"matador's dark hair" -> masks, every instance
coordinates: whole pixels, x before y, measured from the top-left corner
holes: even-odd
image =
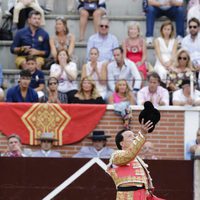
[[[123,141],[123,137],[122,133],[123,133],[128,130],[130,129],[124,129],[120,131],[116,134],[115,139],[115,141],[117,148],[121,150],[122,148],[121,143],[120,145],[121,141]]]

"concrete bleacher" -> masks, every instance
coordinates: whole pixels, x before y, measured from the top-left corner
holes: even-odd
[[[107,3],[108,15],[111,21],[110,26],[110,32],[116,35],[120,43],[127,37],[127,26],[129,22],[134,21],[138,21],[141,25],[141,33],[145,36],[145,16],[142,10],[142,4],[141,0],[127,0],[123,1],[119,0],[107,0],[106,3]],[[44,28],[48,31],[49,35],[54,35],[54,29],[55,21],[56,17],[63,15],[68,19],[68,24],[70,32],[74,33],[78,42],[79,34],[79,17],[78,13],[76,9],[76,3],[74,3],[74,8],[72,11],[68,11],[68,6],[66,0],[55,0],[55,8],[54,12],[50,15],[46,15],[46,24]],[[83,63],[85,63],[86,57],[86,47],[87,41],[90,35],[94,33],[92,20],[90,20],[87,28],[85,40],[83,43],[76,42],[75,53],[75,60],[77,63],[80,71]],[[0,41],[0,62],[3,66],[3,69],[16,69],[14,62],[14,56],[10,52],[10,46],[13,41]],[[148,61],[154,64],[155,56],[153,47],[148,47]],[[155,36],[159,36],[159,29],[162,19],[156,23],[155,28]],[[3,11],[7,9],[7,0],[2,0],[2,9]],[[43,3],[43,0],[40,1]]]

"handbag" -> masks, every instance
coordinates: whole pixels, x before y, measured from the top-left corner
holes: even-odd
[[[2,24],[2,26],[0,28],[0,40],[13,40],[12,27],[12,17],[8,16],[7,16]]]
[[[85,10],[92,11],[96,10],[98,7],[98,1],[88,2],[89,1],[84,1],[83,3],[83,7]]]

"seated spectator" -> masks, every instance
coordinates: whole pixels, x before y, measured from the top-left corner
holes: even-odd
[[[70,33],[67,24],[67,19],[66,19],[63,17],[58,17],[57,19],[56,17],[55,32],[55,36],[53,36],[50,38],[50,42],[51,54],[53,57],[56,62],[56,60],[58,51],[62,49],[66,49],[68,52],[70,57],[72,57],[74,51],[75,45],[75,38],[74,34]]]
[[[181,89],[177,90],[178,91],[173,92],[173,105],[176,106],[200,106],[200,91],[196,90],[194,85],[194,91],[191,91],[190,80],[186,79],[182,81]],[[195,83],[191,83],[193,84]]]
[[[112,50],[117,47],[119,46],[118,40],[117,40],[116,36],[113,35],[109,33],[109,19],[105,17],[102,17],[98,25],[99,25],[99,28],[98,32],[91,36],[90,37],[87,44],[87,58],[89,61],[89,56],[90,50],[92,47],[96,47],[99,51],[99,56],[98,60],[101,61],[111,61],[113,58]]]
[[[123,102],[127,102],[129,106],[130,105],[134,105],[136,104],[133,93],[132,92],[126,80],[124,79],[120,80],[119,79],[116,83],[115,88],[115,92],[109,97],[108,102],[110,104],[114,104]]]
[[[95,82],[94,81],[91,77],[87,76],[83,78],[80,83],[80,87],[77,93],[70,99],[69,98],[69,103],[87,104],[105,104],[104,100],[103,99],[99,94],[99,93],[96,88]]]
[[[47,102],[50,103],[61,103],[58,96],[58,83],[59,85],[58,79],[54,77],[50,77],[48,80],[48,84],[47,82],[48,86],[47,91],[48,91],[47,98]]]
[[[52,76],[57,78],[59,82],[58,87],[58,93],[59,99],[61,103],[66,103],[68,102],[68,98],[71,98],[77,91],[78,84],[77,83],[77,78],[78,72],[76,63],[72,62],[69,55],[67,50],[59,50],[58,53],[56,63],[51,66],[50,70],[50,74],[51,78]]]
[[[30,71],[28,70],[23,70],[20,72],[20,76],[19,83],[18,85],[13,87],[9,89],[8,88],[6,99],[7,102],[29,102],[31,103],[38,102],[38,96],[34,89],[33,89],[30,87],[31,77],[32,76]]]
[[[182,47],[188,51],[190,55],[194,70],[196,71],[197,79],[199,79],[199,88],[200,86],[200,32],[199,34],[200,26],[200,22],[199,20],[195,18],[192,18],[188,21],[189,33],[183,40],[182,43]]]
[[[181,42],[181,40],[184,36],[184,27],[185,11],[183,3],[184,3],[183,0],[148,0],[148,6],[146,12],[146,30],[147,44],[152,44],[153,42],[153,35],[155,19],[160,17],[162,16],[166,16],[171,20],[175,20],[176,24],[176,31],[178,42]]]
[[[35,56],[30,55],[26,57],[26,69],[28,69],[31,73],[32,77],[31,75],[31,81],[29,86],[34,89],[37,93],[40,100],[43,98],[44,98],[45,79],[44,74],[42,71],[37,69],[37,65],[36,58]]]
[[[158,159],[156,155],[155,154],[155,147],[153,143],[149,141],[146,141],[143,147],[142,146],[140,157],[143,159],[152,160],[156,160]]]
[[[136,65],[131,61],[128,59],[124,58],[123,51],[124,50],[120,47],[116,47],[118,48],[113,49],[113,53],[114,57],[115,60],[108,64],[107,68],[108,72],[108,86],[110,91],[113,92],[114,92],[115,88],[115,85],[117,81],[123,79],[127,80],[129,86],[132,91],[133,89],[135,93],[136,92],[140,89],[142,80],[141,81],[141,77]]]
[[[156,62],[154,67],[155,73],[156,71],[159,75],[163,83],[166,83],[167,79],[167,75],[168,73],[171,69],[174,64],[175,58],[175,56],[177,52],[177,48],[178,44],[174,37],[174,27],[171,21],[166,21],[161,25],[160,32],[161,36],[155,39],[155,44]]]
[[[173,91],[172,92],[181,88],[182,81],[185,79],[188,79],[193,72],[192,71],[192,66],[191,62],[190,57],[187,51],[183,49],[181,49],[177,52],[175,64],[171,69],[167,76],[167,87],[169,91]]]
[[[159,76],[156,72],[152,72],[148,77],[148,86],[143,87],[142,89],[138,91],[137,98],[137,104],[139,105],[143,105],[146,101],[150,101],[154,106],[164,106],[169,105],[169,94],[167,90],[161,86],[160,85],[161,81]]]
[[[41,25],[43,26],[45,25],[45,21],[43,9],[40,6],[38,2],[38,0],[16,0],[15,2],[13,14],[13,26],[17,27],[17,25],[19,21],[19,14],[21,10],[28,7],[32,8],[37,11],[41,14]]]
[[[30,55],[36,56],[37,65],[38,69],[41,69],[44,64],[45,60],[45,57],[48,57],[50,51],[49,44],[49,36],[47,32],[39,26],[41,26],[41,15],[39,12],[32,10],[29,14],[28,23],[29,21],[29,26],[25,28],[19,30],[14,38],[14,40],[11,46],[11,53],[18,55],[15,62],[18,69],[19,68],[21,67],[23,69],[26,65],[26,61],[25,56]]]
[[[187,160],[194,159],[195,154],[196,150],[200,150],[200,127],[197,131],[196,138],[196,140],[193,140],[189,141],[189,142],[186,147],[186,158]]]
[[[92,135],[89,137],[88,138],[92,140],[92,146],[86,146],[82,147],[78,153],[73,156],[73,157],[78,158],[90,158],[97,157],[105,159],[105,158],[109,159],[114,150],[106,146],[107,138],[111,137],[112,136],[107,136],[104,131],[94,131]]]
[[[0,86],[0,102],[4,102],[4,98],[5,94],[4,96],[4,91]]]
[[[141,36],[139,23],[137,22],[130,22],[128,26],[128,38],[127,38],[123,41],[122,45],[124,52],[124,56],[129,59],[135,63],[143,79],[146,79],[147,73],[146,63],[147,53],[146,44],[144,40]]]
[[[11,135],[7,137],[8,145],[7,143],[8,148],[6,152],[2,154],[2,156],[7,157],[26,157],[26,156],[23,152],[22,148],[21,139],[18,135],[14,134],[11,134]]]
[[[117,81],[115,87],[115,92],[109,97],[108,102],[110,104],[114,104],[114,109],[115,113],[120,114],[123,120],[124,126],[124,127],[128,129],[130,125],[132,117],[132,111],[130,107],[128,106],[133,105],[135,105],[136,104],[133,93],[132,92],[126,80],[124,79]]]
[[[45,14],[49,14],[52,13],[53,9],[54,11],[54,0],[45,0],[43,5],[41,6],[44,11]]]
[[[86,28],[88,21],[89,16],[91,16],[93,17],[94,31],[97,32],[98,32],[98,28],[99,22],[102,16],[106,14],[106,7],[105,0],[94,0],[90,1],[86,0],[77,0],[78,2],[78,8],[80,15],[80,23],[79,28],[80,26],[80,32],[79,41],[83,41],[84,40]]]
[[[54,138],[54,134],[52,133],[44,133],[42,134],[41,134],[40,138],[38,138],[36,139],[40,141],[40,143],[41,149],[37,151],[32,153],[32,157],[52,157],[57,158],[61,157],[61,154],[59,152],[52,150],[53,146],[53,143],[58,140]]]
[[[98,61],[99,54],[99,50],[96,48],[94,47],[90,49],[90,57],[89,61],[85,64],[84,64],[82,68],[81,79],[82,79],[87,76],[93,77],[91,78],[95,81],[96,87],[96,88],[100,94],[103,98],[104,100],[107,96],[107,87],[106,83],[107,75],[107,63]]]

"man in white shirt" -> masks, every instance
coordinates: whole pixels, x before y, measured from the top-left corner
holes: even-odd
[[[200,85],[200,50],[200,32],[199,34],[200,28],[200,21],[196,18],[191,18],[188,22],[189,33],[182,41],[182,47],[188,51],[190,55],[191,60],[194,68],[195,68],[198,73],[199,71],[198,77],[199,87]]]
[[[190,80],[186,79],[182,81],[182,88],[174,92],[173,93],[173,105],[176,106],[200,106],[200,91],[199,91],[195,89],[194,90],[192,95],[191,93]]]
[[[118,47],[114,49],[113,50],[114,61],[108,64],[107,68],[108,72],[108,86],[110,91],[113,92],[114,92],[115,88],[115,84],[118,80],[123,79],[127,80],[128,85],[129,83],[130,88],[136,92],[140,89],[142,81],[142,79],[135,63],[125,58],[124,59],[123,50],[121,47]],[[133,84],[134,82],[134,86]]]
[[[55,139],[53,133],[44,133],[42,134],[41,134],[40,138],[37,138],[37,140],[40,140],[41,149],[37,151],[32,153],[32,157],[61,157],[61,154],[59,152],[55,151],[52,150],[54,140],[55,141],[57,141],[57,139]]]

